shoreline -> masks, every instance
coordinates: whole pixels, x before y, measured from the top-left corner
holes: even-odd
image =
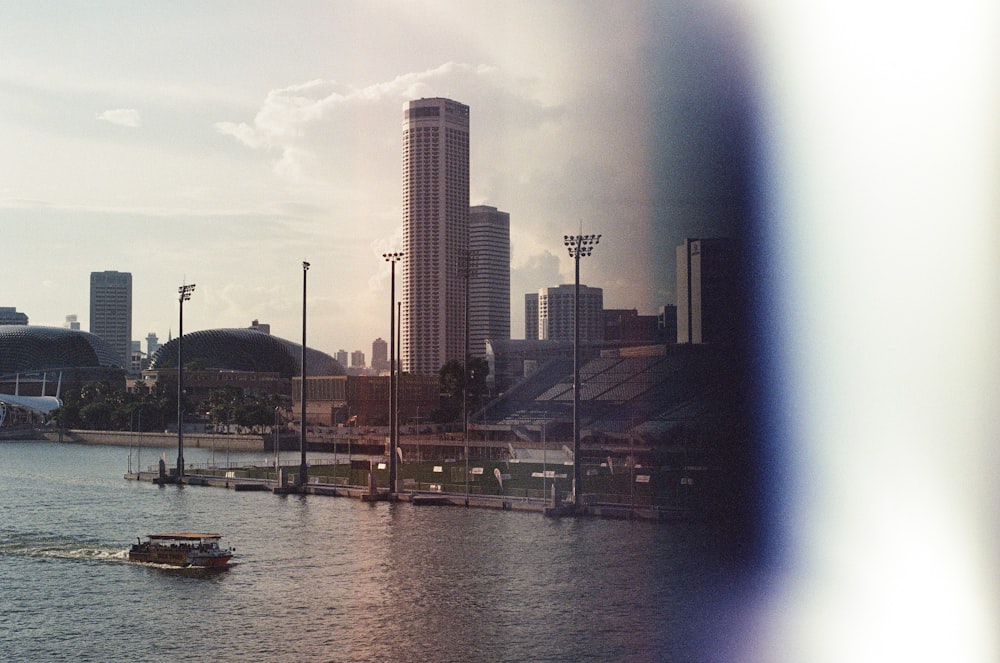
[[[111,431],[65,430],[63,431],[37,431],[37,438],[53,442],[75,444],[135,447],[169,448],[177,445],[177,433]],[[257,435],[237,435],[186,433],[184,437],[184,445],[191,448],[216,448],[225,447],[237,451],[266,451],[263,436]]]

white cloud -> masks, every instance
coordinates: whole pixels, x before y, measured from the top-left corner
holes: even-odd
[[[136,128],[141,126],[141,117],[139,111],[135,109],[120,108],[122,109],[111,109],[97,114],[96,119],[103,120],[121,126]]]

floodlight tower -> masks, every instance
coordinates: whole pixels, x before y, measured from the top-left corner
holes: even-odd
[[[573,399],[573,448],[574,460],[573,497],[574,507],[579,510],[582,506],[582,461],[580,445],[580,420],[579,416],[580,390],[580,354],[579,350],[580,330],[580,323],[579,319],[580,311],[579,299],[580,289],[580,259],[591,255],[594,248],[599,242],[601,235],[585,235],[579,234],[574,236],[564,235],[564,243],[575,263],[574,320],[574,376]]]
[[[183,327],[183,302],[190,300],[192,294],[195,289],[195,284],[184,284],[178,288],[179,298],[179,329],[177,359],[178,376],[177,381],[177,417],[178,439],[178,453],[176,474],[179,482],[183,477],[185,472],[183,450]]]
[[[396,328],[395,273],[395,263],[404,257],[404,252],[383,253],[383,257],[391,266],[390,327],[390,364],[389,387],[389,429],[390,447],[389,470],[389,492],[390,496],[396,492],[397,471],[397,455],[396,404],[394,397],[395,386],[394,382],[396,371],[396,348],[395,344]]]
[[[302,261],[303,279],[302,318],[302,348],[300,372],[301,376],[301,410],[300,433],[300,451],[301,457],[297,483],[300,490],[304,493],[307,483],[306,436],[306,356],[307,352],[306,335],[306,309],[307,273],[310,267],[310,262]]]

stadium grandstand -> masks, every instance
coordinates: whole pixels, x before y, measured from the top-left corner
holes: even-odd
[[[580,410],[581,451],[589,457],[630,450],[653,452],[704,450],[727,446],[743,433],[743,407],[746,388],[733,352],[723,347],[703,345],[668,345],[603,351],[599,357],[581,364]],[[489,439],[507,439],[527,445],[538,443],[544,434],[550,441],[572,439],[573,411],[573,360],[560,358],[545,363],[471,418],[470,429]]]

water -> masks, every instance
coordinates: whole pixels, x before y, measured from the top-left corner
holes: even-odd
[[[160,486],[124,480],[129,449],[36,442],[0,442],[0,661],[122,660],[423,661],[724,661],[719,651],[738,616],[742,589],[725,557],[724,535],[702,524],[546,519],[539,514],[381,503],[371,505],[349,498],[281,496],[203,487]],[[236,564],[224,571],[166,569],[129,563],[124,551],[139,535],[174,529],[222,532],[224,544],[237,547]],[[188,464],[209,461],[209,450],[184,451]],[[161,453],[144,449],[144,466]],[[168,466],[176,461],[176,450],[166,450]]]

